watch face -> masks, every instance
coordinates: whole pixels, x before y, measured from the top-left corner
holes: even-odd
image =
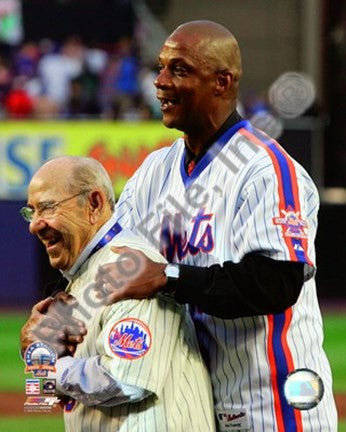
[[[168,278],[178,279],[179,277],[180,270],[178,265],[176,264],[168,264],[164,270],[167,277]]]

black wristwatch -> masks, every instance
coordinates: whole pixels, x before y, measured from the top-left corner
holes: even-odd
[[[164,272],[167,278],[167,283],[165,287],[163,289],[163,293],[168,294],[172,296],[174,296],[176,289],[176,288],[180,273],[180,269],[178,264],[172,264],[170,263],[165,267]]]

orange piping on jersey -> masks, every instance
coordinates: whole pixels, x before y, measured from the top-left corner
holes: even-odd
[[[273,392],[274,402],[274,409],[278,428],[278,432],[285,432],[282,410],[281,406],[278,386],[277,379],[277,371],[273,349],[272,338],[273,340],[273,329],[274,325],[273,320],[273,315],[268,315],[268,344],[267,342],[269,365],[270,365],[271,379]]]
[[[289,169],[292,181],[292,187],[293,193],[296,209],[299,213],[301,216],[301,211],[299,195],[298,186],[298,181],[296,175],[296,171],[294,167],[293,162],[290,158],[286,156],[286,153],[283,149],[282,152],[286,157],[287,162]],[[311,265],[313,265],[308,256],[307,255],[308,246],[306,237],[301,239],[302,243],[302,246],[304,250],[304,255],[306,259],[307,262]],[[279,145],[275,140],[270,140],[273,141],[276,145],[280,146]],[[280,149],[281,151],[281,146]]]
[[[287,333],[291,323],[292,319],[293,312],[292,307],[285,311],[285,322],[281,337],[281,341],[287,362],[290,373],[295,370],[295,368],[292,356],[287,340]],[[297,432],[303,432],[302,419],[300,410],[294,409],[295,421],[296,419]]]
[[[256,144],[263,148],[267,152],[271,159],[278,182],[279,206],[279,213],[281,216],[281,210],[287,210],[286,208],[280,168],[277,160],[272,150],[267,146],[261,142],[262,141],[246,129],[242,127],[238,132],[243,135],[251,141]],[[284,156],[288,164],[291,180],[294,201],[296,206],[295,210],[300,212],[298,185],[294,167],[292,162],[285,152],[277,142],[268,137],[271,142],[277,146],[280,151]],[[290,257],[292,261],[297,261],[297,257],[294,250],[293,245],[291,241],[288,237],[284,236],[283,237],[289,252]],[[312,263],[306,254],[307,246],[307,240],[302,238],[302,243],[304,250],[304,254],[307,262],[312,266]]]

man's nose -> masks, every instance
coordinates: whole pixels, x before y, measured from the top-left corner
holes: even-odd
[[[29,225],[29,230],[31,234],[36,235],[38,234],[40,230],[41,230],[47,226],[45,219],[38,215],[34,214],[32,219]]]
[[[159,73],[154,82],[155,87],[158,88],[168,87],[172,85],[171,76],[171,74],[169,70],[165,68],[163,68]]]

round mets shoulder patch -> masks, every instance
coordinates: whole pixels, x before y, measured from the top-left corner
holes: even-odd
[[[108,339],[109,345],[113,353],[117,356],[124,359],[133,360],[144,356],[149,350],[151,346],[151,334],[147,325],[140,320],[135,318],[125,318],[115,323],[110,331]]]

